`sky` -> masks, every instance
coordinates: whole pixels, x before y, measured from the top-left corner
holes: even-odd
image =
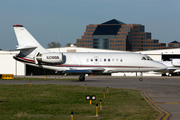
[[[0,5],[0,49],[7,50],[13,48],[18,45],[16,37],[14,33],[13,25],[18,24],[23,25],[34,37],[43,47],[47,48],[47,44],[53,42],[60,42],[62,46],[66,46],[67,43],[76,43],[76,39],[80,39],[84,33],[87,25],[92,24],[99,24],[103,23],[112,19],[116,19],[123,22],[127,24],[141,24],[145,26],[145,32],[151,32],[152,36],[152,39],[158,39],[160,43],[167,43],[171,42],[175,40],[180,42],[180,36],[179,38],[180,30],[180,0],[1,0]]]

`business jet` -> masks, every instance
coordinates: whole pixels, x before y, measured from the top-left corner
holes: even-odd
[[[66,74],[76,74],[80,75],[79,78],[80,82],[85,80],[85,74],[93,74],[97,73],[101,74],[106,73],[129,72],[141,72],[154,71],[158,71],[166,69],[166,66],[158,62],[154,61],[148,56],[143,54],[133,53],[129,52],[129,53],[124,52],[114,53],[113,52],[107,53],[103,52],[99,53],[93,52],[80,52],[76,53],[60,52],[51,52],[41,46],[38,42],[23,26],[24,25],[13,25],[16,37],[17,37],[18,45],[16,49],[21,51],[18,55],[14,56],[14,59],[36,67],[44,68],[62,72]],[[139,80],[143,80],[141,77]]]
[[[167,66],[167,69],[162,73],[165,74],[168,76],[173,76],[171,75],[175,73],[178,74],[180,73],[180,59],[176,58],[172,58],[174,59],[171,59],[171,61],[160,61],[161,63]]]

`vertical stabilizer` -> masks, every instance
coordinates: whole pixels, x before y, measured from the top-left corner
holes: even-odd
[[[22,26],[24,25],[13,25],[16,37],[17,37],[18,44],[17,49],[19,49],[23,55],[28,56],[26,55],[31,56],[33,56],[38,53],[40,52],[41,53],[45,53],[49,52],[49,51],[42,47],[34,37]]]

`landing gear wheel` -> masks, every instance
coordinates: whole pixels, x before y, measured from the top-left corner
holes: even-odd
[[[143,81],[143,78],[142,77],[143,73],[141,71],[140,76],[142,78],[139,78],[139,81]]]
[[[85,79],[85,75],[83,74],[82,73],[79,77],[79,81],[84,81]]]
[[[84,81],[85,79],[85,77],[79,77],[79,81]]]

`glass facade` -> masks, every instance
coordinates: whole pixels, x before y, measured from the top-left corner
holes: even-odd
[[[108,49],[109,44],[108,43],[108,39],[93,39],[93,48],[104,49]]]

